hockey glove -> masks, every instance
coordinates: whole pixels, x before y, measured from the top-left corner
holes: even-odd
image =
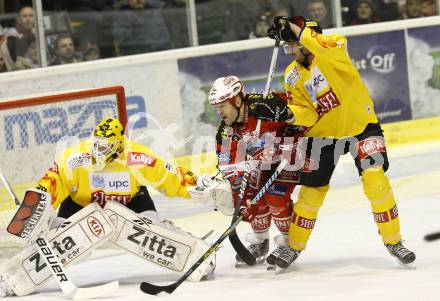
[[[249,106],[249,113],[253,116],[258,119],[269,121],[285,121],[289,120],[289,112],[286,101],[281,98],[275,94],[271,94],[269,98],[264,99],[264,98],[252,100]]]
[[[192,186],[196,185],[197,180],[197,176],[191,171],[184,167],[177,167],[176,170],[177,170],[177,174],[179,178],[182,185],[186,185],[187,184]]]
[[[280,16],[276,16],[273,21],[272,27],[268,31],[268,36],[273,39],[281,41],[292,42],[298,41],[300,39],[290,30],[289,22],[293,23],[302,29],[308,27],[318,33],[322,33],[322,30],[318,23],[305,18],[302,16],[284,17]]]
[[[290,20],[286,17],[276,16],[273,21],[272,25],[268,30],[268,37],[272,39],[274,39],[278,41],[282,41],[291,42],[298,41],[298,39],[295,35],[291,30],[288,21]]]

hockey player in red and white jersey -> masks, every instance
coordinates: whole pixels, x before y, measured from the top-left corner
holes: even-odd
[[[179,197],[200,202],[208,202],[216,208],[216,200],[229,199],[231,194],[229,183],[218,179],[209,182],[209,187],[199,181],[200,185],[196,186],[196,177],[189,171],[183,168],[174,168],[147,147],[131,141],[124,136],[124,127],[115,118],[104,118],[97,126],[91,138],[66,149],[48,170],[32,191],[40,192],[50,199],[52,205],[48,210],[39,212],[39,222],[23,227],[17,225],[32,218],[23,218],[23,210],[19,210],[8,228],[9,232],[26,238],[30,246],[0,267],[0,295],[25,295],[31,293],[50,279],[50,274],[47,267],[38,265],[38,261],[32,260],[39,256],[33,242],[41,235],[45,236],[59,256],[64,265],[68,266],[86,256],[89,251],[107,240],[130,253],[170,270],[183,273],[210,247],[206,242],[177,227],[170,221],[161,218],[157,213],[146,187],[152,186],[168,197]],[[214,253],[190,275],[189,280],[198,281],[209,276],[214,270]],[[78,225],[85,222],[84,232],[94,229],[97,224],[103,225],[104,231],[98,233],[99,241],[91,245],[82,232],[78,232]],[[220,204],[219,210],[231,210]],[[59,208],[57,218],[53,213]]]
[[[272,220],[281,234],[276,237],[275,242],[279,245],[286,244],[292,212],[292,202],[290,196],[294,189],[298,180],[296,170],[285,170],[280,174],[264,196],[254,205],[248,205],[247,201],[251,200],[266,182],[278,165],[283,147],[289,149],[288,153],[291,158],[295,158],[294,147],[302,133],[301,128],[289,125],[286,121],[288,119],[285,99],[273,93],[264,98],[262,94],[244,94],[243,89],[243,83],[237,76],[229,76],[216,79],[211,89],[209,96],[210,104],[214,106],[221,118],[216,137],[217,145],[218,167],[224,178],[230,182],[233,193],[234,203],[237,203],[239,192],[245,169],[249,169],[249,176],[240,211],[245,221],[249,222],[253,231],[246,236],[246,240],[250,243],[248,249],[258,262],[262,262],[269,250],[269,230]],[[236,259],[236,267],[244,264],[243,260],[237,254]]]

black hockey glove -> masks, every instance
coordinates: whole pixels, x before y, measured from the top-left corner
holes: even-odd
[[[273,21],[272,25],[268,30],[268,37],[275,40],[279,41],[283,41],[290,42],[298,41],[298,39],[295,35],[291,30],[289,24],[288,25],[289,18],[286,17],[276,16]]]
[[[289,118],[287,103],[285,100],[275,94],[271,94],[267,97],[269,98],[252,99],[249,106],[249,113],[253,116],[258,119],[269,121],[287,121]]]
[[[288,21],[298,26],[303,29],[303,28],[308,27],[318,33],[322,33],[322,30],[318,23],[305,18],[302,16],[296,16],[288,17],[276,16],[273,21],[272,26],[268,31],[268,36],[273,39],[281,41],[292,42],[298,41],[298,39],[295,35],[291,30]]]

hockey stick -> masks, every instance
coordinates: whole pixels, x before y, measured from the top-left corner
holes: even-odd
[[[424,236],[424,240],[429,242],[434,241],[440,239],[440,232],[433,232],[435,233],[431,233]]]
[[[119,282],[115,281],[107,284],[85,288],[80,288],[75,285],[66,272],[64,266],[63,266],[50,245],[42,236],[36,240],[36,245],[40,255],[41,256],[59,285],[65,296],[70,299],[90,299],[109,294],[117,290],[119,286]],[[17,205],[20,205],[18,198],[13,189],[0,170],[0,177],[9,193],[12,197]]]
[[[240,240],[236,231],[235,228],[230,231],[229,238],[231,244],[238,255],[246,264],[252,266],[256,264],[256,259],[250,252],[243,244]],[[241,182],[240,189],[238,196],[237,204],[236,204],[232,220],[231,225],[238,219],[239,215],[239,211],[244,195],[247,186],[247,182],[250,174],[248,169],[246,168]]]
[[[156,295],[162,292],[166,292],[170,294],[199,267],[201,263],[209,257],[219,246],[222,242],[237,226],[241,222],[243,218],[242,216],[239,216],[214,243],[179,279],[176,282],[169,285],[162,286],[156,285],[146,282],[141,282],[140,288],[143,292],[152,295]],[[287,164],[287,160],[283,159],[273,174],[266,183],[257,194],[249,203],[254,204],[265,194],[269,187],[275,180]]]
[[[250,252],[243,244],[240,240],[237,233],[235,229],[230,233],[229,238],[231,244],[238,255],[245,263],[251,266],[256,265],[256,259]],[[272,80],[275,70],[276,62],[279,50],[280,41],[276,40],[272,55],[271,62],[264,92],[262,97],[266,98],[269,92]],[[242,185],[240,186],[239,199],[237,202],[232,221],[233,222],[236,220],[239,214],[239,210],[243,197],[246,187],[249,174],[246,170],[243,176]],[[258,120],[256,130],[259,134],[261,124],[261,120]]]

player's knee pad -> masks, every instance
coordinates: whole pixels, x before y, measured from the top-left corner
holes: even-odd
[[[170,221],[160,218],[156,211],[146,211],[138,214],[124,206],[116,202],[111,201],[106,203],[104,210],[115,226],[115,232],[112,241],[121,248],[133,254],[162,267],[176,272],[183,273],[187,271],[206,251],[210,246],[204,241],[177,227]],[[212,272],[212,267],[215,266],[215,252],[214,252],[187,278],[192,281],[198,281]]]
[[[114,228],[110,220],[98,204],[92,203],[72,216],[65,220],[55,228],[49,231],[47,238],[54,251],[58,256],[61,263],[66,267],[77,262],[89,254],[89,251],[99,246],[110,238],[113,234]],[[30,294],[52,278],[52,274],[48,267],[39,253],[35,245],[31,245],[15,256],[10,260],[0,266],[0,275],[4,277],[16,295],[20,296]]]
[[[371,168],[367,169],[362,172],[362,179],[363,189],[365,194],[372,204],[380,204],[389,201],[393,196],[391,187],[388,179],[384,172],[385,171],[381,168]]]

